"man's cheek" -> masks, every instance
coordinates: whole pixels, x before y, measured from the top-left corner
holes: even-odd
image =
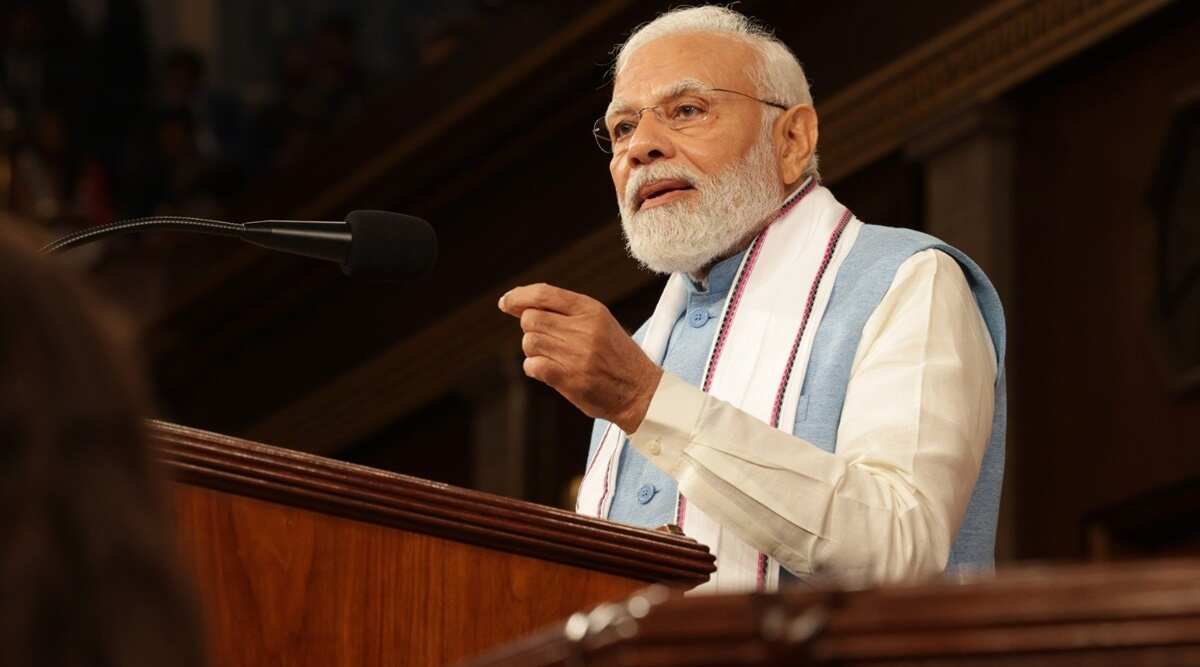
[[[620,168],[615,161],[610,164],[610,171],[615,193],[619,199],[623,194],[628,175],[626,170]]]

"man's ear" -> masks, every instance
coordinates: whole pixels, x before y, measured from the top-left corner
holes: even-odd
[[[797,105],[785,111],[775,122],[776,144],[779,155],[779,172],[786,189],[799,183],[815,154],[818,137],[818,119],[814,108],[810,105]]]

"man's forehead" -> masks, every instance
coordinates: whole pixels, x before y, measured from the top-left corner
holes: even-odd
[[[702,82],[700,87],[715,87],[741,89],[749,87],[749,74],[755,55],[750,45],[729,36],[710,33],[683,33],[658,38],[640,47],[632,54],[614,82],[612,109],[617,105],[640,105],[653,104],[682,83]]]

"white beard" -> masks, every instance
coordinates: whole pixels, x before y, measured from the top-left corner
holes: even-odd
[[[696,277],[716,260],[734,254],[740,244],[749,240],[783,203],[785,191],[776,174],[777,167],[772,148],[770,123],[764,122],[763,130],[758,140],[743,159],[712,176],[701,176],[684,167],[657,162],[641,169],[629,180],[619,204],[627,249],[631,256],[651,271],[666,274],[681,272]],[[696,189],[691,197],[641,211],[634,211],[637,191],[649,182],[662,179],[682,179]]]

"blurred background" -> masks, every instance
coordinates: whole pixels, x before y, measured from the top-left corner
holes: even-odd
[[[624,257],[607,165],[589,133],[608,99],[607,66],[614,43],[673,3],[641,0],[44,0],[0,3],[0,193],[6,207],[54,235],[134,216],[163,213],[247,220],[266,218],[340,219],[352,209],[382,208],[426,217],[441,237],[440,265],[430,281],[401,286],[351,282],[331,267],[224,242],[179,236],[126,237],[64,256],[134,314],[141,327],[164,418],[192,426],[546,504],[570,506],[572,479],[582,471],[591,423],[552,391],[522,377],[518,327],[495,309],[496,297],[516,284],[543,280],[600,297],[631,330],[649,315],[663,282]],[[822,169],[827,185],[866,222],[922,229],[963,248],[984,266],[1002,291],[1009,316],[1010,438],[999,557],[1011,559],[1101,559],[1133,554],[1200,553],[1200,3],[1183,0],[924,0],[920,2],[747,0],[736,7],[774,27],[805,63],[821,118]]]

